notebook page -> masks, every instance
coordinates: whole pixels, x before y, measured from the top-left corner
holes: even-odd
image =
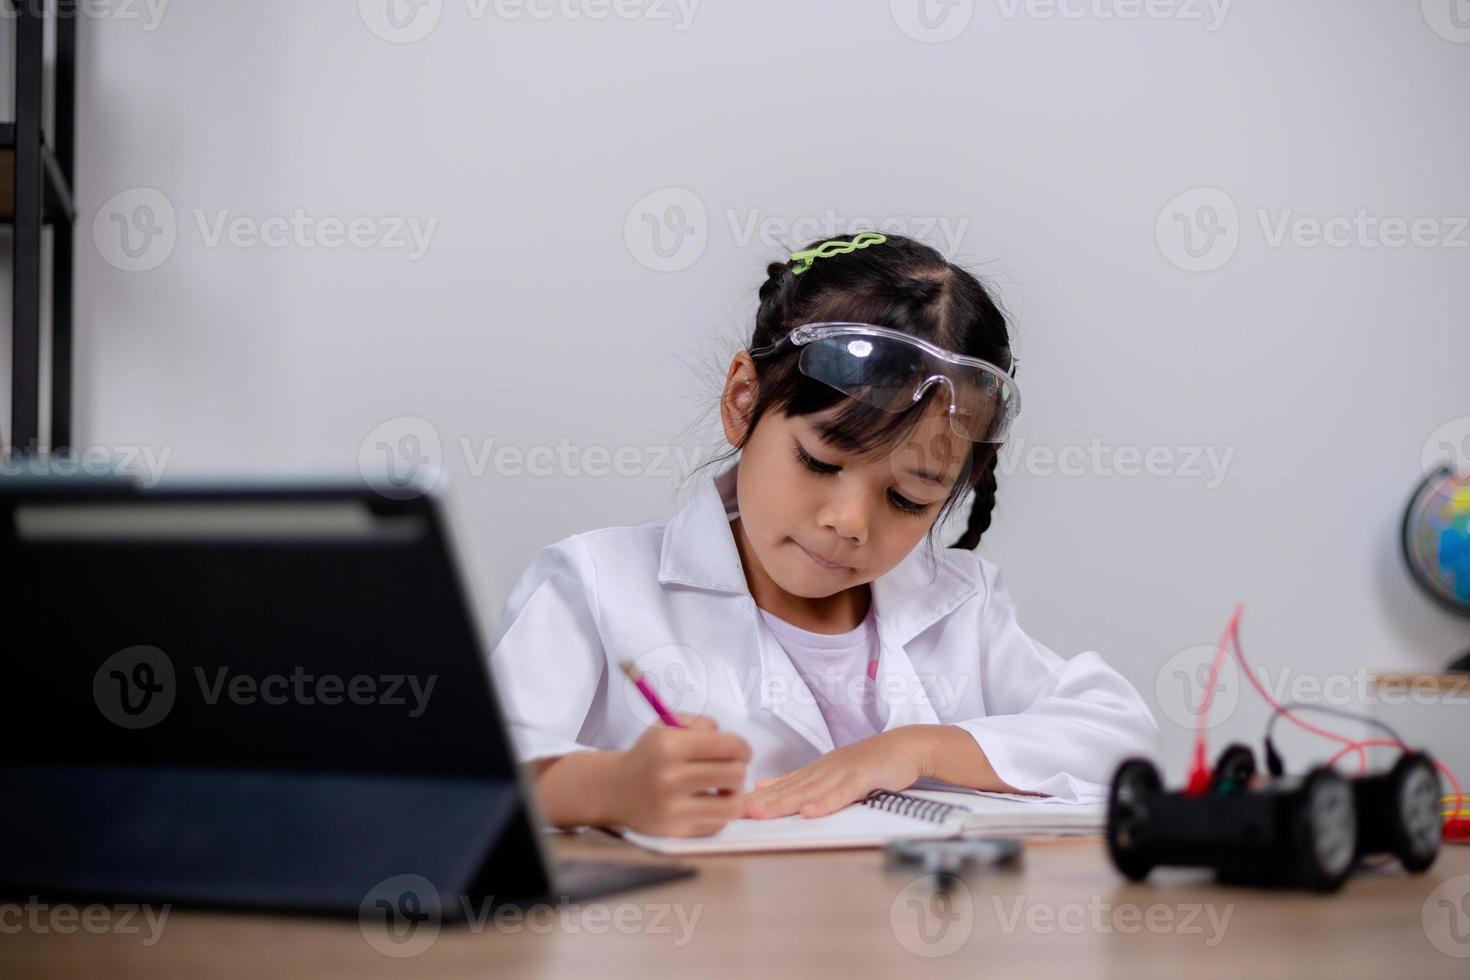
[[[853,804],[825,817],[809,818],[798,815],[766,819],[743,819],[732,821],[714,835],[688,838],[655,837],[625,830],[626,839],[650,850],[666,854],[693,854],[750,851],[807,850],[876,846],[895,838],[939,838],[956,836],[962,825],[958,818],[938,824],[858,804]]]
[[[1106,804],[1101,802],[1076,803],[1010,794],[955,790],[948,791],[908,789],[905,794],[960,806],[971,812],[964,822],[964,830],[968,833],[981,832],[1004,833],[1016,836],[1062,832],[1101,833],[1106,822]]]

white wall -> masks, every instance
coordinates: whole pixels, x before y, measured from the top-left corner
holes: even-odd
[[[684,364],[720,364],[749,324],[764,266],[782,250],[731,231],[753,214],[790,223],[803,216],[896,217],[913,232],[934,216],[962,232],[955,257],[992,277],[1015,315],[1027,403],[1018,434],[1028,447],[1199,447],[1233,455],[1218,487],[1197,476],[1046,475],[1022,464],[1003,479],[996,521],[981,550],[1004,569],[1031,631],[1065,655],[1096,647],[1153,699],[1161,667],[1179,651],[1214,640],[1236,601],[1245,601],[1247,650],[1277,678],[1326,678],[1364,668],[1436,668],[1470,642],[1470,623],[1439,612],[1415,592],[1397,558],[1396,527],[1432,432],[1470,412],[1465,395],[1470,248],[1271,247],[1257,214],[1449,216],[1470,214],[1470,130],[1464,125],[1470,46],[1439,35],[1437,1],[1243,0],[1213,12],[1202,0],[1150,5],[1181,16],[1120,19],[1128,0],[1070,0],[1071,18],[1008,0],[959,0],[939,30],[968,26],[943,44],[912,38],[914,2],[701,3],[685,31],[674,20],[501,17],[475,0],[435,0],[421,12],[439,24],[415,44],[375,37],[385,3],[170,2],[154,28],[119,16],[83,23],[80,84],[79,435],[82,444],[170,451],[168,471],[355,466],[369,430],[402,415],[431,420],[495,610],[535,548],[580,529],[645,519],[671,507],[672,477],[472,476],[458,441],[582,447],[669,445],[712,399],[715,379]],[[300,208],[314,216],[405,216],[438,223],[421,260],[395,250],[208,246],[195,213],[264,219]],[[92,219],[112,195],[142,187],[160,190],[176,213],[174,250],[150,272],[117,269],[92,241]],[[1240,211],[1238,251],[1220,269],[1185,272],[1166,205],[1182,191],[1219,187]],[[695,192],[708,245],[687,268],[658,272],[634,203],[666,187]],[[1222,731],[1254,739],[1265,711],[1244,695]],[[1176,768],[1187,742],[1165,717]],[[131,216],[137,193],[110,209]]]

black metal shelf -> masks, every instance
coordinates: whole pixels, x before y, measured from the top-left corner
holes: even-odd
[[[74,189],[75,62],[78,0],[55,0],[52,21],[56,32],[52,140],[47,141],[43,119],[44,42],[48,4],[37,0],[9,1],[14,26],[15,120],[0,124],[0,224],[11,228],[12,289],[11,432],[8,442],[0,431],[0,446],[31,455],[40,451],[42,282],[43,226],[52,226],[51,315],[50,451],[72,447],[72,367],[74,227],[76,216]]]

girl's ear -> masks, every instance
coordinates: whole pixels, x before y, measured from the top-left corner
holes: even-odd
[[[722,423],[726,437],[730,444],[738,448],[745,440],[748,434],[750,416],[756,402],[757,384],[755,363],[747,352],[741,350],[732,360],[722,392],[720,406]]]

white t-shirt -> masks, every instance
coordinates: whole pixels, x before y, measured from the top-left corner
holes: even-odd
[[[873,605],[869,604],[868,614],[856,629],[840,634],[815,633],[795,626],[761,609],[762,617],[811,691],[826,722],[835,748],[876,735],[883,730],[885,718],[876,698],[875,680],[880,650]]]

